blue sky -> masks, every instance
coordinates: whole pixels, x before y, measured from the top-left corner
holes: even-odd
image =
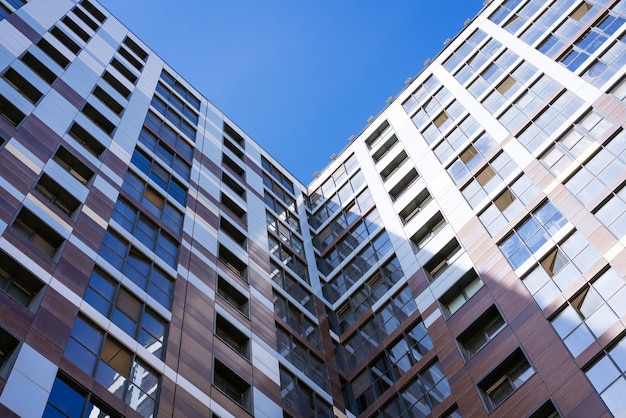
[[[482,0],[321,0],[309,2],[294,0],[236,1],[184,0],[177,2],[161,0],[99,0],[102,4],[170,65],[301,181],[308,185],[314,171],[323,169],[328,163],[330,155],[343,149],[350,135],[359,133],[366,127],[368,117],[377,115],[385,106],[385,99],[402,91],[406,78],[414,76],[422,69],[424,61],[437,55],[447,38],[453,38],[463,27],[464,20],[475,16],[482,7]]]

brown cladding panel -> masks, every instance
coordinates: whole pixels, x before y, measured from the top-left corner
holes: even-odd
[[[95,264],[93,260],[71,242],[67,242],[62,255],[58,263],[58,267],[55,271],[55,277],[64,285],[78,295],[82,297],[87,289],[91,274]]]
[[[61,141],[61,137],[54,132],[50,128],[34,115],[27,117],[15,135],[15,139],[38,158],[45,163],[51,158]]]
[[[0,176],[2,179],[10,184],[21,193],[25,195],[31,190],[39,174],[34,172],[21,161],[13,154],[4,149],[0,153]],[[3,199],[9,199],[3,196]]]
[[[208,407],[200,402],[180,386],[175,389],[175,396],[173,400],[173,410],[174,414],[171,416],[192,417],[210,417],[210,411]],[[160,412],[158,416],[163,416]],[[208,392],[208,388],[204,389]]]
[[[82,212],[79,215],[73,230],[73,234],[84,244],[93,251],[98,251],[101,245],[105,230],[102,226],[95,222],[92,218]]]
[[[58,78],[54,84],[54,89],[74,107],[77,109],[81,109],[87,100],[79,94],[62,79]]]
[[[67,324],[62,320],[56,317],[54,314],[43,307],[40,307],[34,320],[32,329],[38,331],[53,344],[63,351],[72,330],[72,326]]]

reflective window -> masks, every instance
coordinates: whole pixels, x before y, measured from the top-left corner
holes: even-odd
[[[290,333],[285,331],[278,326],[276,330],[277,340],[277,352],[289,361],[320,387],[328,391],[328,377],[325,362],[315,354]]]
[[[417,311],[417,306],[409,288],[405,286],[401,291],[397,293],[368,319],[359,326],[351,336],[347,338],[337,351],[337,359],[340,366],[346,372],[351,370],[371,353],[379,347],[385,338],[398,329],[401,324]],[[414,331],[407,331],[409,345],[413,346],[415,343],[412,338],[422,341],[423,346],[417,347],[418,353],[413,353],[416,362],[424,353],[433,347],[422,323],[418,322],[412,327],[406,327]],[[337,328],[336,320],[331,312],[331,329],[337,333],[342,334]],[[395,353],[399,353],[400,347]]]
[[[473,171],[472,176],[468,182],[462,187],[461,192],[471,207],[475,208],[486,198],[488,194],[494,191],[501,186],[503,181],[517,169],[517,165],[505,151],[501,152],[485,165]]]
[[[105,233],[102,244],[98,254],[110,264],[121,272],[141,289],[144,290],[159,303],[168,309],[170,308],[174,285],[174,280],[167,275],[162,269],[156,266],[154,262],[144,255],[118,235],[110,230]]]
[[[297,253],[304,256],[304,245],[302,239],[270,212],[266,212],[266,223],[269,230],[277,236],[284,242],[290,245],[293,250]],[[299,223],[294,226],[297,226],[296,231],[300,233]],[[289,226],[293,227],[291,223]]]
[[[570,165],[575,160],[586,152],[589,147],[593,145],[594,141],[600,138],[612,126],[612,121],[605,117],[595,110],[591,110],[578,121],[551,146],[541,155],[540,159],[551,171],[556,176],[565,171]]]
[[[194,94],[187,89],[178,81],[172,75],[165,71],[161,73],[160,79],[164,82],[183,98],[189,104],[196,110],[200,110],[200,100],[196,98]]]
[[[270,260],[270,276],[273,282],[290,295],[311,313],[315,314],[315,305],[313,296],[311,292],[307,287],[294,277],[284,268],[273,260]]]
[[[552,57],[565,46],[571,42],[573,37],[588,24],[590,20],[596,16],[601,7],[607,3],[607,0],[587,0],[579,4],[567,17],[563,18],[567,9],[578,2],[573,0],[558,0],[555,4],[544,11],[523,34],[521,38],[531,44],[537,39],[541,38],[546,32],[550,33],[538,44],[537,49],[550,57]],[[562,20],[560,24],[553,26],[558,20]],[[549,27],[554,27],[548,32]]]
[[[626,393],[626,339],[622,339],[617,344],[606,350],[604,352],[601,358],[585,371],[587,377],[601,397],[609,410],[615,416],[622,416],[626,411],[626,403],[624,400],[624,393]]]
[[[353,284],[367,275],[370,270],[379,263],[383,263],[389,256],[392,249],[391,241],[385,231],[376,237],[372,242],[368,242],[351,260],[341,267],[335,275],[326,283],[324,283],[322,289],[325,297],[330,301],[334,302],[340,298]],[[397,280],[396,275],[403,274],[399,266],[388,272],[390,278],[392,277]]]
[[[0,249],[0,290],[17,302],[27,308],[32,308],[36,297],[44,286],[44,283],[5,252]]]
[[[493,237],[501,230],[507,227],[510,222],[530,204],[541,192],[539,188],[526,174],[522,174],[492,201],[478,217]]]
[[[568,189],[584,204],[587,206],[597,203],[597,199],[606,195],[607,190],[607,186],[610,186],[620,179],[620,174],[626,170],[626,132],[622,132],[599,148],[598,148],[594,156],[585,163],[565,184]]]
[[[498,406],[506,400],[516,390],[536,372],[532,367],[521,350],[517,349],[481,381],[478,386],[483,397],[487,405],[489,411],[493,411]]]
[[[570,91],[566,91],[540,112],[522,132],[517,137],[519,141],[532,153],[539,149],[548,138],[556,134],[566,126],[565,122],[580,109],[584,106],[584,101],[576,95]]]
[[[166,166],[170,167],[186,181],[190,180],[191,167],[188,162],[175,153],[168,145],[144,128],[141,132],[138,140],[143,144],[166,164]],[[192,153],[191,147],[185,140],[180,140],[176,142],[177,148],[174,149],[179,152],[187,159],[191,158]]]
[[[595,212],[596,217],[619,239],[620,239],[626,235],[626,187],[618,191]]]
[[[318,325],[313,322],[301,309],[289,301],[283,296],[276,292],[274,292],[274,312],[276,317],[282,320],[291,327],[290,332],[300,335],[316,348],[321,350],[321,345],[319,329]]]
[[[524,284],[542,310],[546,308],[556,297],[560,295],[600,258],[600,254],[590,245],[580,232],[575,232],[551,250],[547,254],[523,279]]]
[[[442,93],[444,96],[448,95],[447,89],[442,88],[442,84],[434,75],[430,75],[422,85],[418,87],[406,101],[402,105],[407,114],[412,114],[418,105],[422,104],[427,98],[432,97],[436,95],[441,96]]]
[[[559,60],[565,66],[571,71],[575,71],[599,48],[626,22],[626,17],[610,12],[593,25],[577,40],[573,44]],[[599,61],[594,64],[595,69],[589,69],[586,74],[589,76],[601,71],[603,63]],[[618,46],[613,52],[624,52],[624,44]],[[582,5],[588,5],[586,2]]]
[[[349,329],[366,312],[396,284],[403,276],[400,264],[395,256],[374,271],[357,290],[353,291],[347,301],[337,308],[335,321],[335,314],[331,314],[331,325],[339,335]],[[400,317],[404,316],[400,313]]]
[[[398,390],[397,394],[392,397],[391,401],[382,407],[373,417],[382,417],[426,416],[445,399],[452,394],[447,380],[437,360],[429,366],[418,373],[418,377],[406,386]]]
[[[117,222],[140,242],[153,252],[170,266],[176,268],[178,260],[179,248],[180,244],[161,228],[144,214],[124,199],[120,198],[116,203],[111,218]]]
[[[281,366],[280,369],[280,375],[281,397],[288,407],[286,412],[290,412],[292,416],[331,418],[335,416],[331,405],[327,404],[318,394],[303,383],[294,375]]]
[[[553,235],[559,230],[567,221],[559,211],[548,201],[543,204],[532,212],[529,217],[513,230],[513,232],[502,241],[499,246],[505,256],[515,270],[519,267]]]
[[[464,331],[457,338],[463,355],[466,360],[470,358],[475,354],[490,341],[505,327],[506,323],[504,319],[495,305],[489,308]]]
[[[160,384],[160,377],[123,345],[94,324],[79,316],[75,322],[64,355],[69,360],[107,389],[144,417],[152,417],[155,411]]]
[[[142,151],[136,148],[130,161],[138,168],[138,169],[156,183],[159,187],[165,191],[175,200],[185,207],[187,195],[187,188],[159,163]]]
[[[584,286],[582,290],[569,300],[565,307],[551,322],[558,335],[562,338],[566,346],[575,358],[582,352],[605,332],[626,313],[626,307],[623,302],[626,295],[626,280],[611,268],[591,283]]]
[[[527,119],[535,114],[539,109],[547,104],[547,100],[558,91],[560,84],[546,75],[542,75],[531,85],[517,97],[507,110],[504,111],[497,119],[506,127],[509,132],[515,132],[527,123]]]
[[[475,294],[482,288],[483,284],[482,280],[472,268],[471,270],[464,274],[439,300],[439,302],[444,312],[445,316],[449,318],[453,314],[457,311]]]
[[[339,265],[343,260],[348,259],[354,250],[358,248],[380,230],[381,223],[378,211],[374,209],[353,225],[347,233],[340,231],[342,238],[329,248],[319,248],[323,255],[317,259],[318,268],[322,274],[327,275]],[[334,235],[330,229],[331,226],[337,227],[341,225],[334,223],[320,232],[326,243],[333,239]],[[328,235],[325,234],[328,230]]]
[[[120,417],[119,415],[109,412],[105,406],[94,396],[84,389],[77,387],[67,379],[62,376],[57,376],[53,385],[42,418],[49,418],[65,417],[80,418],[96,417],[101,418],[109,418]]]
[[[455,183],[459,183],[476,168],[496,149],[497,145],[493,139],[489,135],[485,133],[459,154],[459,155],[447,169],[448,172]]]
[[[97,268],[92,273],[88,288],[83,299],[128,334],[135,339],[150,352],[162,359],[165,353],[164,347],[166,334],[168,326],[167,322],[144,302],[139,299],[132,293],[102,271]]]
[[[179,113],[175,106],[170,105],[157,96],[154,96],[151,103],[151,106],[164,116],[174,127],[179,129],[186,137],[195,142],[196,132],[196,128],[197,120],[193,125]]]

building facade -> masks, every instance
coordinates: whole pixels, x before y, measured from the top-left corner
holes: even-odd
[[[0,0],[0,416],[145,417],[157,416],[254,417],[608,417],[626,414],[626,143],[626,0],[496,0],[490,3],[373,119],[308,186],[301,183],[95,0]]]

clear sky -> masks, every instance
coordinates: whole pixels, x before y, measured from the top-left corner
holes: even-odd
[[[308,185],[316,169],[320,171],[328,164],[330,155],[342,150],[351,134],[358,134],[366,127],[368,116],[375,116],[383,110],[387,98],[398,94],[404,87],[405,80],[419,73],[425,60],[435,56],[442,50],[444,41],[457,35],[466,19],[474,17],[482,7],[483,0],[266,0],[262,1],[240,0],[99,0],[103,5],[154,51],[301,181]]]

